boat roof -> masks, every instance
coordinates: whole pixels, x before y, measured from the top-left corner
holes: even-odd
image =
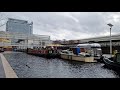
[[[90,44],[88,43],[86,44],[79,44],[76,46],[81,47],[100,47],[102,46],[98,43],[94,43]]]

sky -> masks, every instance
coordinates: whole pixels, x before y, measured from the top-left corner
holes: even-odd
[[[112,35],[116,34],[120,34],[120,12],[0,12],[0,25],[6,22],[7,20],[7,18],[13,18],[17,19],[28,20],[29,22],[33,21],[33,32],[34,34],[45,35],[50,35],[52,41],[53,40],[61,40],[65,39],[68,40],[72,40],[88,38],[103,36],[105,36],[109,35],[110,31],[109,26],[106,24],[110,23],[114,25],[112,28]],[[5,25],[1,27],[0,26],[0,31],[5,31]],[[4,20],[1,20],[2,19]]]

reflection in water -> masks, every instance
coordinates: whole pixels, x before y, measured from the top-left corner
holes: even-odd
[[[15,71],[19,78],[117,78],[120,76],[114,72],[115,71],[102,67],[105,65],[101,63],[86,63],[74,61],[71,61],[59,59],[47,59],[40,57],[29,55],[28,55],[24,53],[8,53],[4,54],[6,58],[12,67]]]

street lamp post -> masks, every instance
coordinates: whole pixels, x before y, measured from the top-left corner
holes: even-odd
[[[111,34],[111,29],[113,25],[110,23],[106,25],[110,26],[110,54],[112,58],[112,45]]]

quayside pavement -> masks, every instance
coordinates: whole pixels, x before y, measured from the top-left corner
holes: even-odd
[[[0,53],[0,78],[18,78],[18,77],[8,62],[4,56],[3,53]],[[6,53],[8,53],[7,51]]]

